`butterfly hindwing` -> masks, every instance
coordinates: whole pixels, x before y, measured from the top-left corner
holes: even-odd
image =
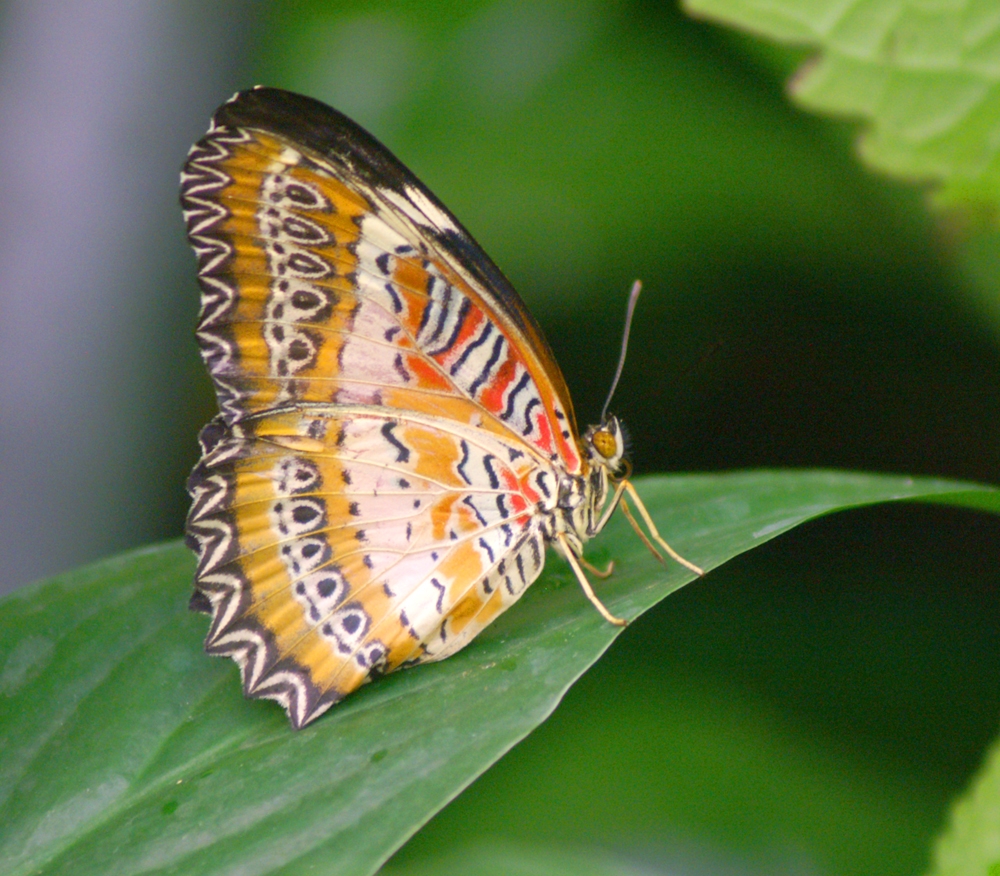
[[[190,480],[194,502],[187,529],[199,553],[198,588],[208,597],[214,618],[207,641],[209,651],[237,658],[248,695],[280,699],[298,727],[371,677],[405,665],[442,658],[460,648],[521,594],[542,569],[544,542],[533,509],[540,472],[523,456],[511,461],[509,448],[478,430],[441,426],[429,420],[362,409],[306,416],[293,412],[228,429],[215,424],[206,428],[206,454]]]

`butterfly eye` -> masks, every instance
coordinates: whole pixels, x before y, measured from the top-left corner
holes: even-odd
[[[608,429],[601,429],[594,432],[591,438],[591,443],[600,454],[606,459],[612,459],[617,453],[617,442],[614,435]]]

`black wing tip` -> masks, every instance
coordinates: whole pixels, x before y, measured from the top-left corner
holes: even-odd
[[[350,121],[346,116],[315,98],[282,89],[259,85],[250,89],[239,91],[216,111],[214,118],[217,124],[227,126],[253,126],[254,122],[272,127],[276,121],[287,117],[293,121],[316,121],[329,123],[331,119]]]
[[[371,183],[399,188],[417,179],[378,139],[356,122],[332,107],[314,98],[277,88],[257,86],[252,89],[239,92],[217,110],[213,118],[213,126],[255,128],[273,132],[328,158],[340,159],[349,154],[359,154],[365,161],[353,167],[356,172],[369,177],[368,163],[379,177],[366,180]]]

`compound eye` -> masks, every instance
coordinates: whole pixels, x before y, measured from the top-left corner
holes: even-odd
[[[601,429],[594,432],[591,438],[591,442],[597,451],[606,459],[611,459],[616,455],[617,449],[617,442],[614,435],[610,431],[605,429]]]

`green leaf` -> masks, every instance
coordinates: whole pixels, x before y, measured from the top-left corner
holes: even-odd
[[[274,704],[243,701],[232,661],[207,659],[200,651],[206,620],[185,610],[194,562],[179,544],[170,544],[131,553],[17,592],[0,603],[0,751],[0,856],[7,874],[185,874],[370,873],[432,815],[549,715],[570,685],[597,659],[618,634],[584,599],[567,567],[556,558],[520,603],[453,659],[392,675],[358,692],[310,727],[295,734]],[[664,533],[684,555],[710,568],[807,520],[843,508],[897,499],[921,499],[1000,511],[1000,490],[959,482],[825,472],[763,473],[643,479],[639,486]],[[692,576],[676,564],[661,568],[618,518],[588,554],[597,564],[614,557],[618,571],[598,588],[612,611],[632,618],[687,582]]]
[[[954,806],[945,832],[936,843],[930,876],[1000,876],[1000,786],[1000,744],[995,743],[979,774],[973,781],[969,790]]]
[[[807,45],[822,50],[815,62],[804,67],[793,84],[793,92],[803,106],[817,111],[860,117],[871,123],[860,147],[870,165],[899,177],[939,183],[938,200],[947,204],[975,203],[995,213],[1000,197],[1000,6],[991,0],[956,3],[951,0],[911,3],[898,0],[859,0],[847,4],[837,0],[685,0],[689,11],[781,41]]]

